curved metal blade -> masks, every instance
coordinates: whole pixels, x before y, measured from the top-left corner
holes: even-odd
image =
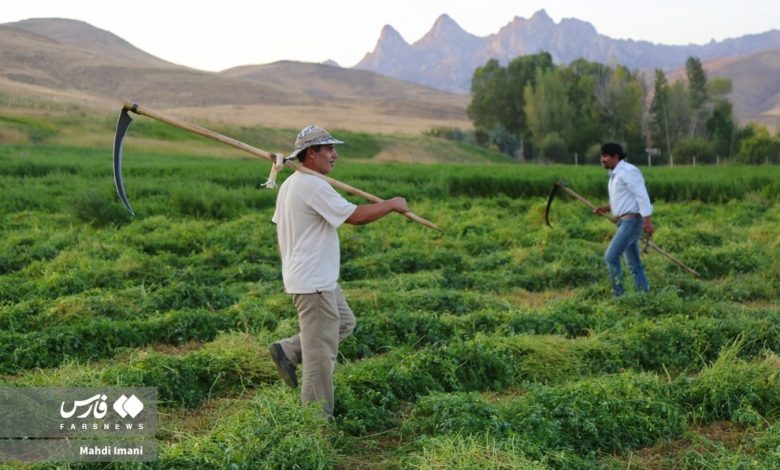
[[[561,187],[564,183],[561,181],[557,181],[554,185],[548,197],[545,213],[545,222],[551,229],[552,227],[549,220],[549,215],[552,202],[555,196]]]
[[[122,173],[122,148],[125,135],[132,121],[127,108],[122,108],[117,124],[113,154],[113,166],[115,186],[120,199],[131,214],[134,215],[134,212],[131,207],[124,188]]]

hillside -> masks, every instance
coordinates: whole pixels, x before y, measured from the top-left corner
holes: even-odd
[[[114,35],[74,20],[48,20],[43,22],[0,25],[0,77],[17,82],[44,87],[59,91],[75,91],[114,101],[134,100],[160,106],[204,106],[229,103],[254,102],[287,103],[294,101],[283,90],[257,83],[238,81],[168,63],[145,54]],[[93,37],[102,37],[103,41],[92,41]]]
[[[120,58],[140,63],[145,63],[155,66],[171,66],[171,64],[136,48],[125,40],[107,31],[95,27],[85,22],[80,21],[50,18],[33,18],[4,25],[12,28],[27,31],[43,37],[51,39],[65,45],[76,46],[80,48],[89,50],[103,56]]]
[[[741,122],[751,121],[763,123],[775,128],[780,120],[780,82],[777,78],[780,74],[780,48],[748,55],[731,57],[702,62],[708,78],[719,77],[726,78],[732,81],[733,89],[729,97],[734,106],[734,113]],[[667,79],[671,82],[679,80],[686,80],[686,72],[684,66],[667,72]],[[653,85],[653,74],[651,70],[646,75],[648,85],[651,89]]]
[[[115,108],[123,101],[135,101],[152,107],[173,111],[184,117],[211,121],[294,129],[312,121],[327,127],[370,132],[416,134],[435,127],[472,127],[465,112],[470,96],[437,90],[446,83],[471,79],[461,71],[463,60],[477,66],[485,62],[483,39],[465,32],[449,17],[443,14],[425,36],[411,46],[390,26],[385,27],[376,49],[363,60],[364,68],[347,69],[329,65],[283,61],[271,64],[240,66],[217,73],[200,71],[168,62],[144,52],[118,36],[80,21],[61,19],[34,19],[0,25],[0,104],[35,102],[75,104],[92,107]],[[776,32],[708,44],[709,54],[733,54],[703,61],[710,75],[730,78],[735,86],[731,97],[739,120],[756,120],[775,126],[780,110],[780,48],[739,55],[744,49],[770,47]],[[584,37],[598,33],[587,23],[569,18],[556,25],[542,11],[529,20],[516,19],[491,38],[489,52],[508,61],[508,50],[528,54],[545,45],[544,35],[555,31],[554,45],[570,50]],[[422,86],[413,69],[421,59],[427,82]],[[599,35],[599,51],[610,39]],[[670,78],[681,76],[678,70],[669,73]]]
[[[304,63],[289,61],[283,61],[270,64],[238,67],[221,72],[220,75],[235,79],[242,79],[273,86],[283,87],[295,96],[308,98],[314,104],[373,104],[385,108],[389,113],[401,116],[408,115],[420,116],[435,119],[460,119],[465,117],[464,110],[468,103],[468,97],[447,93],[362,70],[353,70],[321,64]]]
[[[741,56],[722,60],[712,61],[704,64],[705,69],[709,76],[716,76],[728,78],[733,82],[734,86],[731,99],[735,106],[735,113],[742,121],[747,120],[774,123],[780,121],[780,69],[780,48],[772,50],[761,52],[747,56]]]
[[[381,76],[372,72],[336,68],[324,65],[289,62],[236,68],[219,73],[205,72],[173,64],[145,53],[113,34],[80,21],[61,19],[38,19],[0,25],[0,95],[59,101],[116,107],[121,102],[134,101],[153,107],[176,111],[185,116],[249,125],[296,128],[314,120],[324,125],[367,131],[413,133],[439,126],[470,127],[465,111],[468,98]]]

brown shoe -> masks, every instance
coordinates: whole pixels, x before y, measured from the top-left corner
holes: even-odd
[[[292,388],[296,388],[297,386],[296,366],[288,359],[279,343],[274,343],[268,348],[272,359],[277,368],[278,373],[285,383]]]

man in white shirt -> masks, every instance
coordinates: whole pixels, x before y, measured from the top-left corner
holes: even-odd
[[[293,389],[297,386],[296,365],[303,364],[301,398],[303,403],[322,401],[324,415],[333,416],[334,398],[332,377],[340,342],[352,333],[356,323],[354,315],[347,303],[338,282],[340,267],[340,249],[337,228],[344,222],[355,225],[365,224],[379,219],[393,211],[401,213],[409,211],[405,198],[397,197],[377,203],[357,205],[351,203],[338,194],[328,182],[317,176],[295,171],[280,187],[272,220],[276,225],[285,291],[290,294],[298,312],[300,333],[270,345],[270,352],[281,378]],[[335,145],[343,143],[318,126],[308,126],[298,134],[293,152],[288,158],[297,158],[304,167],[324,175],[331,173],[338,156]]]
[[[609,204],[595,209],[594,213],[601,214],[609,211],[616,220],[618,229],[605,253],[605,257],[614,295],[621,296],[624,292],[624,281],[621,265],[621,258],[624,254],[634,278],[636,289],[643,292],[650,290],[640,258],[639,240],[644,232],[649,238],[655,230],[652,221],[652,206],[641,171],[635,166],[625,161],[625,154],[621,146],[615,143],[604,143],[601,150],[601,162],[603,167],[609,170]]]

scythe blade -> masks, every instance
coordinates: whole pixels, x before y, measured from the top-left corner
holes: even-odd
[[[550,223],[549,216],[550,211],[552,202],[557,193],[562,185],[565,184],[561,181],[557,181],[554,185],[548,197],[545,213],[545,221],[548,226],[552,228]]]
[[[122,173],[122,151],[124,138],[129,127],[132,121],[127,108],[122,108],[117,124],[113,154],[113,167],[115,186],[120,199],[131,214],[135,215],[127,197],[124,187]]]
[[[618,219],[606,214],[602,212],[596,212],[597,207],[593,203],[570,188],[562,181],[558,180],[555,184],[549,197],[545,217],[549,224],[548,218],[550,206],[554,196],[560,189],[589,207],[595,213],[597,213],[603,217],[607,218],[612,222],[618,224]],[[659,247],[647,237],[645,240],[646,247],[651,248],[672,262],[693,275],[697,277],[702,277],[699,273],[692,269],[676,258]]]
[[[126,102],[122,108],[117,126],[114,149],[114,174],[116,187],[120,198],[130,212],[134,214],[125,193],[122,178],[122,145],[125,134],[132,120],[128,114],[128,111],[149,117],[242,150],[272,162],[277,163],[276,155],[249,145],[237,140],[196,125],[164,115],[148,108],[143,107],[135,103]],[[287,161],[284,165],[289,168],[321,178],[327,181],[333,186],[340,189],[373,202],[379,202],[384,201],[374,195],[358,189],[291,161]],[[438,226],[410,211],[400,213],[403,216],[437,231],[442,231]]]

